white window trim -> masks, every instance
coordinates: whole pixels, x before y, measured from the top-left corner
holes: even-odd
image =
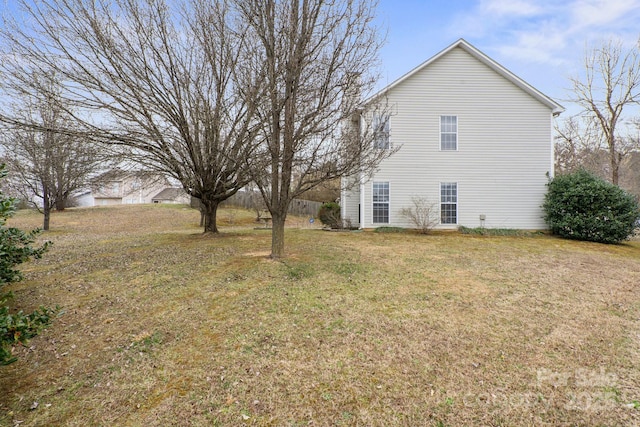
[[[439,201],[440,225],[445,226],[455,226],[459,224],[459,189],[460,189],[458,181],[441,181],[438,187]],[[456,184],[456,200],[455,205],[456,223],[442,223],[442,205],[446,203],[442,203],[442,184]],[[449,202],[448,204],[454,204]]]
[[[371,188],[371,224],[391,224],[392,217],[391,216],[391,185],[390,181],[384,181],[372,181]],[[375,183],[386,183],[388,187],[389,199],[386,203],[387,203],[388,209],[388,222],[374,222],[374,203],[384,203],[386,202],[375,202],[373,197],[374,193],[373,187]]]
[[[459,149],[460,136],[459,129],[459,116],[456,114],[441,114],[438,118],[438,135],[439,151],[448,152],[457,152]],[[442,117],[456,117],[456,128],[455,132],[456,136],[456,146],[455,150],[451,149],[443,149],[442,138]]]

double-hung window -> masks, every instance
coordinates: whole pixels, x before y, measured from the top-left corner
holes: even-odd
[[[453,151],[457,150],[457,137],[458,135],[457,116],[448,115],[440,116],[440,149],[443,151]]]
[[[372,196],[373,204],[373,223],[389,223],[389,182],[373,182],[373,192]]]
[[[457,183],[453,182],[444,182],[440,184],[441,203],[440,207],[441,219],[441,224],[457,224]]]
[[[375,115],[373,119],[374,144],[374,148],[379,149],[389,149],[390,146],[389,137],[390,132],[389,127],[389,116]]]

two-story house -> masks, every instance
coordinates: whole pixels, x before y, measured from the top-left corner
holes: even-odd
[[[383,161],[371,177],[352,177],[343,182],[356,182],[341,193],[342,217],[360,228],[374,228],[382,226],[415,227],[402,213],[401,209],[412,207],[412,198],[422,198],[436,207],[439,224],[436,228],[446,229],[460,226],[496,228],[544,229],[542,205],[548,181],[554,174],[553,118],[564,110],[562,106],[521,79],[465,41],[462,38],[385,88],[368,102],[378,102],[383,96],[392,113],[381,127],[379,149],[398,148],[397,152]]]
[[[169,181],[162,175],[154,172],[144,171],[131,171],[113,170],[99,176],[94,182],[92,186],[92,195],[96,206],[112,205],[117,204],[129,204],[152,203],[154,197],[170,185]]]

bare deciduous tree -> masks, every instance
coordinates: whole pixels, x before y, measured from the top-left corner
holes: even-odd
[[[96,145],[70,133],[57,133],[52,130],[60,127],[71,131],[71,119],[67,113],[56,106],[56,101],[50,97],[59,95],[56,79],[51,75],[34,75],[32,79],[41,81],[43,86],[47,88],[47,94],[40,99],[32,99],[25,96],[14,100],[16,110],[13,115],[24,125],[7,129],[3,132],[0,142],[5,151],[5,158],[11,172],[12,189],[26,202],[30,202],[39,207],[40,203],[33,197],[40,198],[43,216],[43,230],[50,230],[50,215],[53,208],[59,211],[63,211],[73,193],[87,186],[91,177],[98,171],[100,166],[105,164],[106,156]]]
[[[259,73],[243,73],[239,80],[237,72],[252,65],[241,56],[247,42],[242,24],[231,15],[226,1],[191,0],[179,3],[165,0],[75,0],[35,1],[20,0],[26,20],[6,23],[2,32],[4,50],[0,68],[4,93],[28,92],[35,95],[44,91],[30,77],[30,70],[50,69],[60,75],[65,86],[58,106],[67,110],[74,109],[74,117],[81,127],[74,130],[75,134],[108,144],[127,147],[131,157],[151,169],[164,172],[178,180],[189,194],[200,199],[205,231],[217,232],[216,215],[219,203],[233,195],[251,179],[247,169],[254,156],[254,104],[261,81]],[[51,129],[55,132],[68,133],[66,129]],[[3,113],[5,121],[16,121]]]
[[[585,69],[584,76],[572,78],[573,92],[573,101],[583,108],[584,114],[592,118],[598,125],[609,154],[610,172],[611,181],[618,185],[620,165],[625,154],[624,141],[619,128],[624,117],[625,109],[640,101],[640,53],[637,45],[625,52],[620,42],[610,41],[598,48],[591,50],[585,57]]]
[[[587,116],[573,116],[566,119],[560,123],[556,123],[555,152],[555,171],[560,174],[573,172],[581,168],[589,170],[602,176],[600,157],[598,154],[602,147],[603,139],[598,123],[591,117]]]
[[[381,42],[378,32],[374,25],[375,2],[367,0],[340,0],[329,2],[321,0],[287,1],[267,0],[236,0],[235,4],[242,18],[249,25],[248,36],[254,43],[244,45],[249,64],[261,64],[260,74],[266,95],[258,107],[259,135],[265,162],[253,177],[273,218],[271,257],[278,258],[284,256],[284,230],[288,207],[293,199],[321,183],[338,177],[373,168],[392,151],[375,149],[373,132],[361,132],[360,125],[355,129],[343,127],[359,117],[360,101],[356,94],[370,92],[376,80],[373,71],[377,64],[377,55]]]
[[[610,154],[602,136],[599,125],[594,118],[587,116],[575,116],[569,118],[556,126],[555,163],[556,174],[570,173],[581,169],[585,169],[605,179],[611,179],[611,171]],[[617,144],[618,150],[621,155],[621,160],[619,164],[619,186],[635,194],[640,194],[640,170],[637,165],[640,157],[640,127],[636,126],[629,128],[623,137],[618,137]]]

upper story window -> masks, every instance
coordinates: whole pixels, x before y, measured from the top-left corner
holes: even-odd
[[[379,149],[390,149],[389,134],[390,134],[389,117],[387,116],[375,115],[373,119],[374,144],[374,148]]]
[[[457,135],[458,131],[457,126],[457,116],[440,116],[440,149],[444,151],[446,150],[450,150],[454,151],[457,150]]]

